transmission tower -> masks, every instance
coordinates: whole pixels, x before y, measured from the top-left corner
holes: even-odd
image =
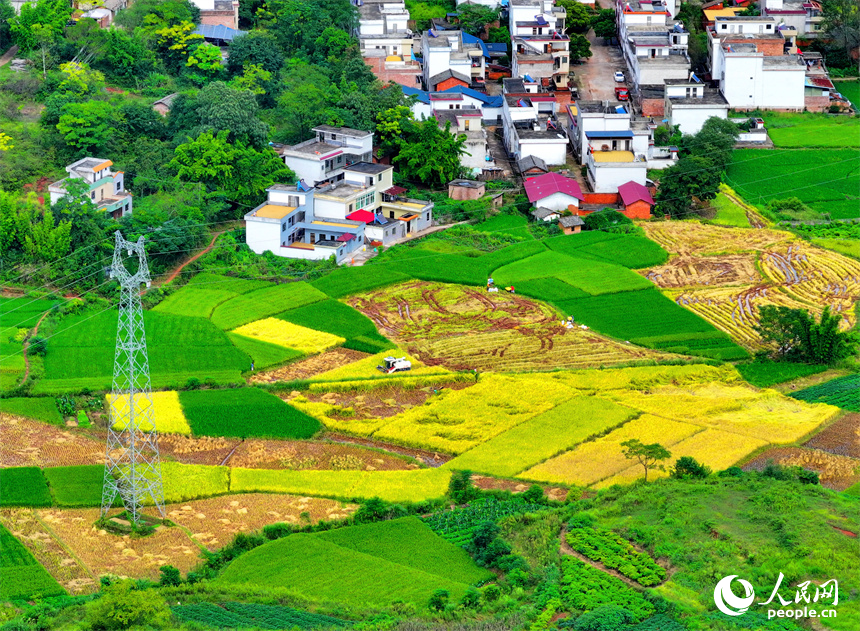
[[[126,241],[118,230],[110,276],[118,280],[121,288],[106,456],[106,463],[101,510],[102,517],[106,516],[118,493],[134,524],[138,523],[144,503],[153,503],[164,518],[163,488],[151,390],[151,385],[140,293],[141,283],[149,286],[150,281],[143,236],[135,243]],[[136,253],[138,265],[136,272],[132,273],[123,264],[123,251],[130,257]]]

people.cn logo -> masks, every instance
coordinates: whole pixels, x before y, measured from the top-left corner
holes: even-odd
[[[739,616],[745,613],[754,600],[755,596],[752,585],[746,580],[738,578],[737,580],[744,589],[745,593],[743,597],[739,597],[734,594],[731,588],[732,581],[737,578],[737,575],[731,575],[725,577],[718,582],[714,591],[714,601],[718,609],[725,614],[732,616]]]

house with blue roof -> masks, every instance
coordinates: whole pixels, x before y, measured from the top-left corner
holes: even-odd
[[[482,121],[487,125],[496,125],[501,121],[503,102],[503,96],[491,96],[473,89],[459,85],[441,91],[431,92],[401,85],[404,95],[416,97],[411,107],[415,119],[428,118],[433,115],[434,111],[441,110],[447,111],[467,108],[473,108],[481,110]]]

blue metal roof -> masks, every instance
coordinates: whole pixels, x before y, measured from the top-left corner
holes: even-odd
[[[486,43],[485,46],[488,51],[492,53],[496,53],[507,54],[507,43]]]
[[[479,38],[471,35],[465,32],[462,32],[462,41],[466,44],[479,44],[483,52],[483,57],[490,58],[489,52],[485,43]]]
[[[218,39],[226,41],[231,41],[235,38],[246,34],[248,31],[244,31],[232,29],[223,25],[211,25],[201,24],[195,29],[194,33],[202,36],[206,39]]]
[[[598,131],[586,132],[586,137],[589,138],[601,139],[622,138],[633,138],[633,132],[629,130],[622,131]]]
[[[402,85],[401,86],[404,95],[409,96],[416,96],[418,101],[422,103],[430,104],[429,93],[426,91]]]
[[[458,94],[469,96],[479,101],[485,106],[493,108],[499,108],[503,107],[503,96],[490,96],[467,87],[461,86],[455,86],[439,92]],[[407,86],[401,85],[401,89],[406,96],[416,95],[418,101],[426,104],[430,104],[429,92]]]

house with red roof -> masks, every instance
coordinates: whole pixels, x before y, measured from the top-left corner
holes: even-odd
[[[538,218],[547,221],[554,220],[555,216],[566,210],[571,206],[578,208],[580,203],[585,200],[579,183],[575,180],[554,172],[550,172],[539,176],[530,178],[525,181],[525,191],[531,204],[538,210],[544,209],[558,212],[554,213],[544,213]]]
[[[651,210],[654,204],[653,198],[648,188],[634,181],[630,181],[618,187],[618,193],[622,208],[621,212],[631,219],[647,219],[651,217]]]

